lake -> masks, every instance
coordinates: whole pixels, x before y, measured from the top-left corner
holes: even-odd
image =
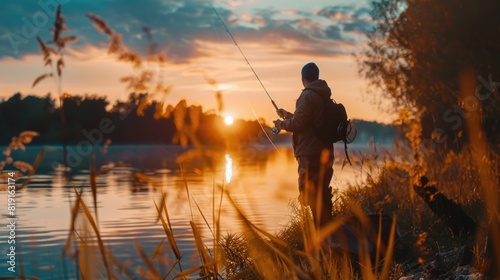
[[[222,234],[240,232],[240,221],[236,217],[235,207],[228,200],[228,194],[253,223],[272,233],[279,231],[287,224],[291,211],[289,203],[298,196],[296,163],[289,145],[277,146],[261,145],[233,151],[221,151],[210,153],[207,160],[201,161],[186,148],[175,146],[110,146],[106,151],[95,150],[95,167],[106,171],[97,177],[97,208],[99,230],[105,246],[110,249],[114,257],[135,273],[138,267],[145,265],[136,249],[137,244],[150,256],[162,242],[165,257],[173,263],[176,257],[171,253],[161,222],[157,222],[155,202],[159,205],[164,192],[174,235],[183,256],[181,263],[184,269],[200,265],[190,224],[191,219],[197,224],[208,247],[212,247],[212,234],[205,221],[213,228],[213,208],[218,209],[222,193],[220,224]],[[75,190],[80,192],[90,211],[94,213],[92,194],[90,188],[90,155],[78,157],[75,153],[70,165],[74,167],[67,172],[59,167],[62,160],[62,148],[48,145],[42,163],[26,188],[16,192],[16,211],[17,219],[15,228],[17,275],[22,261],[25,275],[48,279],[76,279],[76,266],[74,261],[62,256],[71,221],[71,208],[76,198]],[[341,162],[345,156],[340,145],[336,150],[336,159],[333,186],[340,189],[360,178],[357,167],[346,166],[342,171]],[[7,243],[9,233],[7,204],[2,202],[0,210],[2,215],[0,247],[1,251],[0,276],[13,276],[8,270],[7,256],[9,247]],[[15,151],[12,156],[16,160],[21,160],[32,163],[42,147],[33,146],[24,151]],[[2,201],[7,201],[7,193],[3,190],[0,195]],[[159,272],[166,273],[170,267],[162,267]],[[179,157],[185,161],[179,165],[176,161]],[[79,230],[83,231],[83,223],[78,223]],[[17,178],[18,187],[24,178]],[[70,147],[74,151],[78,151],[78,147]],[[138,178],[136,172],[145,175]]]

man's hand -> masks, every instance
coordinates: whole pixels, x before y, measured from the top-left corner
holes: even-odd
[[[281,130],[281,126],[283,122],[282,120],[278,119],[279,120],[274,120],[273,122],[275,126],[275,128],[279,131]]]
[[[286,119],[288,119],[294,116],[293,115],[293,114],[289,112],[284,109],[281,108],[276,111],[279,117]]]

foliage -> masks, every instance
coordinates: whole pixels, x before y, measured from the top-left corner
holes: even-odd
[[[459,153],[452,151],[438,151],[428,147],[418,146],[416,151],[406,145],[398,145],[395,152],[382,152],[375,150],[371,153],[365,153],[354,161],[365,179],[351,185],[344,191],[334,193],[334,216],[351,215],[350,205],[360,205],[364,212],[369,214],[378,213],[389,215],[396,214],[399,229],[402,234],[399,245],[395,251],[403,261],[418,262],[424,267],[428,266],[438,252],[450,252],[460,247],[473,248],[477,258],[474,263],[468,263],[481,268],[481,263],[487,260],[484,244],[487,232],[495,225],[500,207],[498,186],[500,185],[500,156],[490,149],[478,162],[477,150],[472,146],[465,148]],[[432,180],[431,184],[437,187],[439,192],[460,205],[467,215],[473,219],[478,227],[477,234],[471,239],[461,236],[454,236],[450,229],[438,218],[415,192],[413,188],[423,174]],[[452,264],[454,268],[460,265],[458,261]],[[415,161],[415,154],[420,155],[416,158],[423,160]]]
[[[0,143],[3,145],[8,144],[13,136],[17,135],[23,131],[28,130],[46,133],[49,133],[50,128],[50,124],[54,122],[57,115],[54,114],[54,101],[50,95],[43,97],[28,96],[24,97],[19,93],[17,93],[0,103],[0,125],[2,128],[2,134],[0,134]]]
[[[30,172],[34,170],[33,166],[31,164],[21,161],[15,161],[12,155],[12,151],[19,150],[25,151],[26,145],[32,142],[33,138],[37,137],[39,134],[34,131],[24,131],[16,137],[12,137],[10,143],[3,151],[3,156],[5,156],[4,160],[0,161],[0,171],[4,170],[5,166],[10,166],[15,167],[18,171],[23,172]],[[6,173],[2,173],[2,175],[7,175]]]
[[[422,1],[383,0],[374,4],[372,16],[376,23],[376,28],[367,34],[369,40],[368,49],[358,56],[361,74],[370,82],[373,87],[381,91],[381,98],[389,98],[392,102],[394,111],[408,110],[423,123],[423,137],[430,139],[434,132],[438,136],[435,142],[447,144],[447,149],[459,147],[468,142],[468,129],[465,124],[471,113],[478,112],[483,127],[490,144],[496,146],[498,142],[498,115],[500,111],[500,95],[494,81],[500,78],[500,57],[498,50],[500,39],[497,35],[499,31],[500,21],[496,11],[500,9],[500,2],[487,0],[475,1],[462,0],[458,1],[449,0],[443,1],[428,0]]]
[[[30,144],[35,137],[39,136],[39,133],[32,131],[23,131],[18,136],[12,137],[10,143],[3,151],[4,159],[0,163],[0,180],[5,181],[9,178],[17,179],[19,177],[24,177],[21,184],[15,187],[15,190],[19,191],[26,187],[35,173],[41,163],[46,150],[42,148],[33,164],[28,163],[20,160],[15,160],[13,153],[13,151],[20,150],[25,151],[26,145]],[[5,184],[0,187],[0,191],[4,191],[7,190],[7,184]],[[11,171],[15,171],[13,176],[9,174]],[[10,171],[6,173],[2,171]]]

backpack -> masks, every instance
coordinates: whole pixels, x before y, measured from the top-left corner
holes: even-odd
[[[321,139],[328,145],[342,141],[344,142],[344,148],[347,159],[350,165],[352,165],[347,150],[347,144],[353,142],[357,134],[357,130],[354,124],[348,119],[346,109],[342,103],[338,103],[332,99],[328,99],[324,104],[322,117],[323,121],[322,125],[317,128],[318,133]]]

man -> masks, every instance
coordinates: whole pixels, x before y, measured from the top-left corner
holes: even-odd
[[[283,109],[278,109],[277,114],[284,120],[277,120],[273,121],[278,130],[283,129],[293,133],[293,150],[298,163],[299,202],[304,206],[310,206],[316,226],[320,227],[325,225],[331,220],[332,206],[332,198],[331,189],[329,185],[333,174],[333,143],[327,143],[321,138],[318,130],[323,121],[323,105],[330,99],[331,91],[325,80],[319,79],[319,69],[316,64],[311,62],[303,66],[301,73],[304,88],[296,102],[295,110],[293,114]]]

